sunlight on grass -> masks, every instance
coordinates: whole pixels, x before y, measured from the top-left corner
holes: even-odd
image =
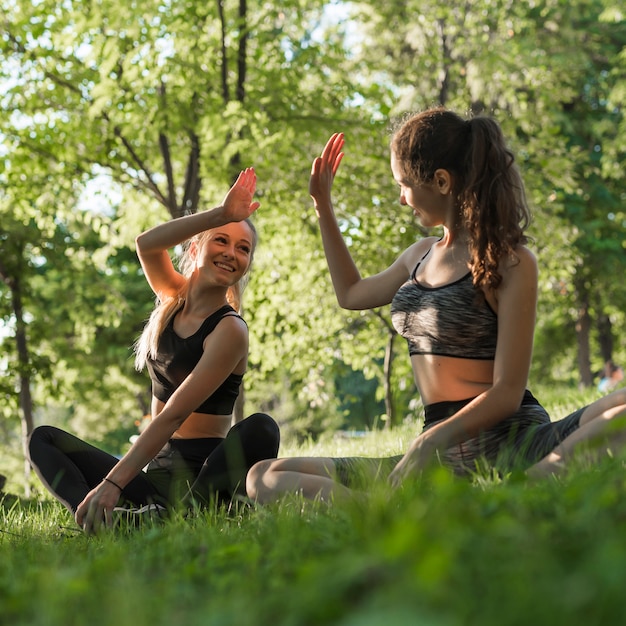
[[[136,529],[127,527],[93,537],[82,535],[62,506],[47,499],[25,500],[6,495],[0,503],[0,595],[4,623],[45,626],[148,626],[178,624],[189,626],[299,626],[335,624],[341,626],[457,626],[461,624],[488,626],[600,625],[621,623],[623,612],[623,582],[626,578],[626,533],[622,532],[626,514],[626,474],[622,455],[596,463],[580,462],[566,477],[531,484],[521,476],[501,477],[486,475],[471,481],[457,479],[439,467],[394,492],[383,483],[371,485],[367,500],[329,504],[306,501],[294,493],[267,507],[241,504],[173,516],[166,521]],[[393,430],[352,435],[338,434],[281,450],[282,455],[383,456],[401,453],[419,430],[420,424],[407,424]],[[550,395],[537,393],[556,418],[589,401],[576,392],[554,390]]]
[[[309,441],[301,443],[288,442],[280,448],[280,456],[329,456],[334,457],[357,456],[372,456],[381,457],[402,454],[421,429],[421,423],[407,423],[393,429],[376,431],[361,431],[357,432],[343,431],[322,436],[318,441]]]

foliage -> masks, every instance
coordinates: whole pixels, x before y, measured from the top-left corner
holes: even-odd
[[[74,402],[87,412],[96,408],[95,420],[84,422],[83,428],[92,435],[109,430],[112,425],[97,410],[110,411],[124,403],[137,378],[132,373],[127,340],[124,348],[120,348],[118,335],[135,336],[148,309],[134,305],[136,291],[148,305],[146,286],[133,253],[126,244],[119,246],[110,218],[87,211],[66,212],[68,193],[64,193],[63,177],[32,160],[29,184],[16,182],[14,165],[4,171],[7,184],[0,210],[3,217],[1,233],[3,264],[12,279],[22,285],[21,300],[30,357],[28,368],[36,407],[48,407],[48,421],[54,406],[61,402],[69,413]],[[16,394],[19,387],[19,377],[25,366],[19,365],[15,339],[10,332],[0,338],[3,349],[3,383]],[[8,329],[16,326],[16,316],[9,289],[4,291],[2,317]],[[7,402],[3,407],[8,418],[17,416],[16,406]],[[114,371],[123,371],[122,380],[106,386]]]
[[[8,161],[17,170],[21,155],[40,154],[42,167],[65,166],[61,181],[86,183],[103,176],[123,194],[125,213],[114,205],[108,229],[95,229],[117,240],[116,229],[123,226],[130,211],[143,211],[148,199],[167,208],[171,216],[217,204],[233,174],[243,164],[255,163],[261,181],[273,180],[272,189],[259,189],[260,199],[280,218],[280,208],[294,206],[294,189],[301,189],[311,152],[310,144],[325,133],[319,122],[346,120],[356,126],[355,108],[346,106],[354,97],[354,87],[340,65],[345,52],[341,30],[330,26],[321,40],[322,3],[283,3],[280,9],[261,2],[250,15],[231,2],[205,8],[192,1],[175,5],[159,3],[121,8],[114,1],[97,4],[5,3],[1,42],[7,61],[0,69],[7,88],[2,105],[2,138],[20,149]],[[137,335],[138,319],[145,319],[150,299],[140,300],[141,289],[133,287],[138,268],[129,266],[120,250],[102,240],[101,247],[112,257],[107,272],[110,297],[122,296],[117,305],[106,307],[121,314],[114,322],[118,333],[96,333],[92,327],[87,357],[98,353],[97,339],[106,334],[107,354],[118,351],[117,367],[131,379],[121,390],[139,384],[127,365],[127,347]],[[81,425],[86,432],[96,423],[111,425],[108,397],[111,388],[96,372],[109,364],[96,358],[87,366],[84,361],[55,363],[55,374],[70,381],[61,399],[95,418]],[[286,316],[287,330],[305,336],[302,315],[281,305],[281,292],[270,289],[270,317]],[[75,267],[72,272],[56,277],[49,289],[59,286],[64,292],[69,282],[83,279]],[[282,357],[283,350],[263,351],[265,377]],[[294,375],[292,387],[305,386],[315,368],[310,364]],[[270,239],[285,236],[271,229],[275,220],[270,209],[262,234]],[[91,387],[93,402],[70,387],[77,380]],[[322,308],[316,333],[326,328],[327,312]],[[88,302],[75,302],[75,315],[85,315]],[[54,218],[61,221],[73,210],[70,202]],[[286,345],[291,362],[299,342],[290,340]],[[282,177],[274,177],[277,164],[291,164]],[[300,268],[289,262],[280,265],[295,277]],[[134,278],[126,293],[121,293],[117,280],[125,282]],[[82,243],[84,255],[91,255],[90,247]],[[38,309],[32,308],[33,318],[43,317]],[[252,354],[253,367],[262,359]],[[144,228],[149,221],[134,220]],[[33,345],[34,359],[41,347]],[[102,429],[90,433],[98,439]],[[85,273],[85,285],[93,284]],[[367,111],[381,108],[374,104]]]
[[[405,347],[390,329],[388,308],[372,312],[339,311],[330,285],[307,187],[310,164],[332,131],[346,132],[346,154],[335,184],[333,201],[355,260],[364,276],[381,270],[422,234],[409,212],[399,207],[388,164],[389,123],[406,111],[441,102],[461,111],[492,113],[501,122],[522,167],[534,213],[533,246],[540,260],[541,296],[532,379],[589,383],[589,374],[599,369],[608,345],[618,362],[625,361],[624,292],[618,279],[624,272],[623,160],[626,135],[623,8],[612,0],[545,0],[530,3],[495,0],[435,2],[428,0],[341,3],[316,0],[201,4],[195,1],[141,3],[1,0],[0,43],[0,169],[1,261],[16,263],[24,288],[35,419],[60,423],[89,438],[122,448],[135,421],[147,412],[148,380],[133,370],[130,348],[153,304],[133,252],[133,236],[157,221],[217,204],[238,168],[252,164],[258,170],[261,207],[256,217],[261,243],[244,305],[251,332],[250,368],[245,380],[247,413],[264,408],[278,417],[285,433],[300,441],[346,425],[365,428],[386,418],[377,406],[346,414],[341,395],[357,371],[376,388],[375,404],[386,395],[383,356],[389,344],[396,350],[389,381],[396,424],[420,413]],[[19,409],[18,366],[9,289],[0,282],[2,414],[14,422]],[[14,429],[5,426],[6,444],[13,441]],[[588,337],[579,329],[588,315]]]

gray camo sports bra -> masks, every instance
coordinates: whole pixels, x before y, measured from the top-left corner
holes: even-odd
[[[461,278],[449,284],[437,287],[426,287],[419,284],[415,278],[417,270],[430,250],[420,260],[413,271],[409,280],[400,287],[393,299],[391,307],[392,322],[397,332],[407,340],[410,355],[429,354],[479,360],[494,360],[497,338],[497,315],[482,296],[474,287],[470,271]]]

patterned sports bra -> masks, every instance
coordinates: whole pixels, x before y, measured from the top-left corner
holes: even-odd
[[[417,270],[430,250],[420,260],[413,271],[410,278],[397,292],[393,299],[391,307],[392,322],[397,332],[407,340],[410,355],[429,354],[479,360],[494,360],[497,338],[497,315],[473,285],[471,272],[451,283],[438,287],[426,287],[419,284],[415,278]]]

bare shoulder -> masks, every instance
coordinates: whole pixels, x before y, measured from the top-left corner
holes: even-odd
[[[401,257],[405,264],[408,271],[412,272],[416,265],[422,258],[439,239],[440,238],[432,236],[434,237],[427,237],[420,239],[407,248],[402,254]]]
[[[536,284],[538,277],[538,263],[535,255],[527,246],[519,245],[512,254],[502,260],[499,268],[503,281],[502,288],[516,284]]]
[[[249,336],[248,333],[248,328],[245,322],[239,315],[229,314],[221,318],[212,332],[207,335],[204,341],[204,352],[203,359],[209,359],[218,358],[222,361],[230,356],[238,358],[242,358],[247,353]]]
[[[519,245],[512,254],[503,259],[498,270],[504,275],[517,268],[523,271],[537,271],[537,259],[533,252],[527,246]]]
[[[529,263],[533,266],[537,267],[537,260],[535,255],[528,247],[524,245],[520,245],[515,249],[515,254],[518,258],[524,262]]]
[[[497,314],[501,314],[504,303],[509,303],[509,309],[518,312],[524,311],[527,305],[535,306],[537,298],[538,286],[538,270],[536,256],[525,246],[518,246],[512,254],[501,260],[498,270],[503,280],[496,290],[490,290],[485,292],[487,300]]]
[[[231,333],[248,337],[248,327],[246,322],[239,314],[233,313],[226,313],[221,319],[217,325],[221,332]]]

